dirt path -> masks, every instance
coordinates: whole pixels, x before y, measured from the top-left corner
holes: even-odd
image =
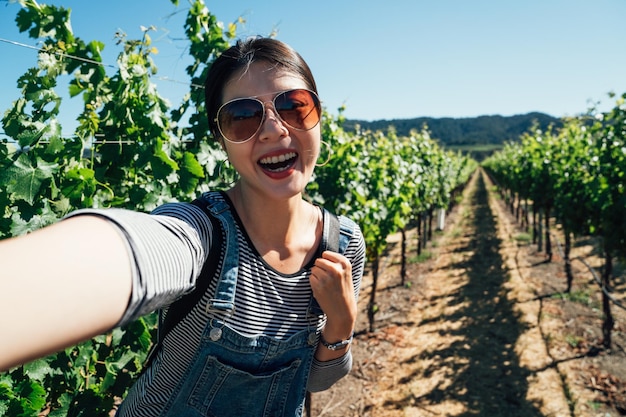
[[[559,275],[554,263],[543,270],[536,269],[542,262],[529,246],[521,247],[513,237],[517,234],[514,221],[501,203],[489,195],[491,185],[483,174],[476,174],[465,191],[463,200],[448,217],[445,232],[436,236],[429,248],[433,257],[425,262],[411,264],[408,271],[410,285],[400,286],[397,236],[390,238],[390,248],[382,267],[377,299],[380,310],[376,317],[376,331],[368,334],[365,310],[371,287],[371,277],[365,276],[360,302],[361,313],[353,349],[354,361],[353,372],[329,391],[313,395],[312,416],[483,416],[487,417],[512,416],[617,416],[621,414],[584,413],[583,393],[577,391],[577,379],[568,374],[567,360],[560,369],[551,350],[562,345],[547,346],[552,326],[558,328],[558,310],[555,320],[542,320],[550,306],[541,295],[545,289],[532,278],[545,273]]]

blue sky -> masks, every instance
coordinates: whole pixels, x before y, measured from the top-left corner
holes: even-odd
[[[509,115],[538,111],[559,117],[584,113],[592,102],[601,101],[601,110],[614,105],[607,95],[610,90],[622,95],[626,90],[626,0],[535,0],[513,1],[491,0],[343,0],[302,3],[293,1],[205,0],[209,9],[221,21],[229,23],[241,16],[247,21],[238,31],[239,36],[266,35],[277,29],[278,38],[292,45],[303,55],[313,70],[324,105],[333,114],[342,103],[346,105],[345,115],[350,118],[370,120],[421,117],[469,117],[494,114]],[[96,39],[105,42],[105,63],[114,64],[118,50],[113,41],[115,30],[122,29],[131,38],[138,38],[140,25],[158,27],[152,36],[159,53],[155,58],[160,76],[186,83],[184,43],[175,39],[182,37],[184,11],[172,16],[177,9],[167,0],[49,0],[50,4],[72,8],[72,26],[76,35],[87,41]],[[16,80],[29,67],[36,64],[36,51],[0,41],[0,52],[4,58],[0,70],[0,111],[4,112],[18,95]],[[19,33],[13,20],[20,6],[0,0],[0,38],[36,46],[36,42]],[[176,104],[187,89],[184,85],[155,79],[162,94]],[[70,103],[63,111],[74,117]],[[186,8],[187,0],[180,0],[179,10]]]

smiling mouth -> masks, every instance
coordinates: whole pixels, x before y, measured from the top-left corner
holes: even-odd
[[[279,156],[266,157],[259,160],[258,163],[263,169],[272,172],[281,172],[286,170],[292,167],[296,160],[298,155],[294,152],[289,152],[289,153],[278,155]]]

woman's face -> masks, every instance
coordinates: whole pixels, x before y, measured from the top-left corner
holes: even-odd
[[[265,197],[280,199],[286,199],[300,194],[310,180],[320,149],[321,129],[319,123],[310,130],[302,131],[291,128],[278,117],[272,104],[272,100],[279,92],[300,88],[306,89],[307,85],[301,78],[265,62],[255,62],[244,72],[236,74],[224,87],[222,104],[237,98],[255,97],[265,104],[265,117],[259,129],[250,140],[242,143],[234,143],[221,139],[230,161],[241,176],[240,185],[244,190],[259,193]]]

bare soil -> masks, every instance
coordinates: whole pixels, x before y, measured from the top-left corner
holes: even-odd
[[[368,332],[367,305],[372,287],[371,271],[365,275],[360,300],[360,314],[353,350],[353,371],[329,390],[312,396],[312,416],[365,416],[380,417],[403,416],[506,416],[605,417],[626,415],[626,311],[613,306],[615,322],[612,349],[602,349],[600,292],[589,269],[580,262],[574,264],[575,282],[570,296],[563,296],[566,285],[563,262],[556,245],[551,261],[533,244],[495,192],[487,176],[479,170],[464,192],[462,201],[448,214],[444,231],[436,233],[425,249],[432,255],[425,261],[409,263],[405,285],[401,281],[399,261],[399,236],[390,236],[388,253],[381,260],[374,331]],[[597,268],[602,266],[593,239],[578,240],[572,252]],[[614,296],[623,299],[626,289],[622,272],[618,268]],[[409,249],[414,257],[417,242],[415,230],[409,230]]]

